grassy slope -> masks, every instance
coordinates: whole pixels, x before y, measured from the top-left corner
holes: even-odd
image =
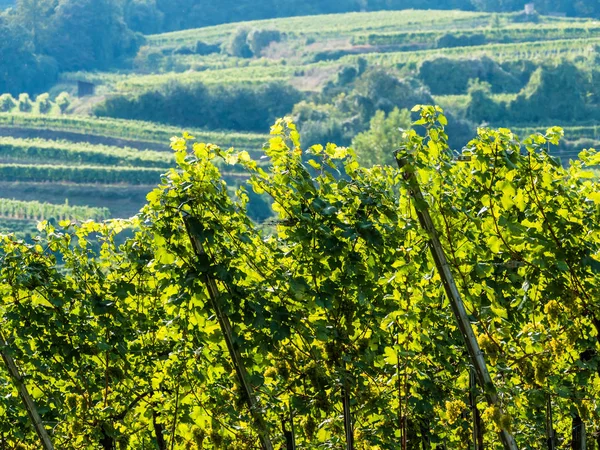
[[[499,61],[533,60],[542,61],[558,57],[576,60],[587,59],[595,56],[595,46],[600,45],[600,24],[580,19],[544,18],[541,24],[511,23],[513,14],[498,15],[456,11],[422,11],[408,10],[285,18],[224,25],[149,36],[148,45],[165,53],[181,46],[193,46],[198,41],[224,43],[239,28],[279,29],[286,34],[285,43],[277,45],[262,58],[242,59],[219,54],[205,55],[177,55],[172,57],[173,71],[159,74],[121,73],[78,73],[65,75],[65,79],[85,79],[105,85],[109,92],[133,92],[150,89],[173,82],[184,83],[202,82],[207,84],[258,83],[273,81],[288,81],[301,86],[300,80],[311,74],[327,73],[343,64],[353,64],[359,56],[374,64],[390,67],[401,65],[417,66],[424,60],[440,56],[460,58],[487,55]],[[448,32],[485,35],[491,43],[487,45],[453,48],[435,48],[436,39]],[[368,42],[386,36],[402,36],[400,45],[376,45]],[[340,57],[330,61],[312,62],[322,51],[340,51]],[[499,18],[502,28],[495,28],[495,18]],[[504,43],[507,39],[527,42]],[[343,52],[358,53],[343,56]]]
[[[333,38],[349,38],[355,35],[373,31],[383,32],[388,31],[411,30],[435,30],[453,28],[468,28],[489,23],[490,15],[486,13],[478,13],[459,11],[439,11],[406,10],[402,11],[384,11],[364,13],[354,13],[307,16],[244,22],[175,32],[149,36],[149,44],[160,46],[175,46],[194,43],[199,40],[215,43],[221,42],[229,37],[234,30],[243,27],[265,29],[276,29],[295,37],[313,37],[322,39]]]

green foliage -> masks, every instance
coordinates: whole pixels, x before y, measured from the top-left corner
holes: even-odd
[[[33,107],[33,105],[29,96],[29,94],[25,93],[20,93],[18,99],[17,104],[19,112],[31,112]]]
[[[41,182],[62,182],[77,183],[145,185],[154,185],[165,170],[160,169],[148,168],[104,167],[77,165],[72,166],[60,165],[41,165],[7,164],[1,163],[0,168],[0,175],[4,181],[17,181],[24,182],[28,181]]]
[[[524,25],[514,25],[502,27],[494,18],[492,29],[479,26],[472,29],[462,29],[462,27],[451,33],[438,30],[424,30],[378,33],[372,33],[365,35],[358,35],[353,38],[355,43],[388,46],[396,46],[410,51],[411,47],[425,48],[448,48],[478,46],[494,43],[511,43],[543,41],[597,37],[600,31],[600,27],[587,22],[581,23],[574,22],[541,24],[535,27]],[[500,20],[500,16],[496,15],[496,19]]]
[[[396,164],[393,152],[399,148],[403,138],[403,132],[409,129],[412,123],[410,113],[407,109],[401,110],[396,108],[387,115],[382,111],[377,112],[370,122],[370,128],[366,131],[357,135],[352,142],[352,148],[356,151],[357,159],[364,167],[370,167],[377,164],[384,164],[391,165]]]
[[[194,48],[194,53],[200,55],[207,55],[219,52],[220,50],[220,46],[216,44],[210,44],[200,40],[199,40],[195,43]]]
[[[105,143],[112,142],[108,145],[123,145],[122,140],[126,140],[128,145],[143,149],[153,148],[164,149],[166,144],[173,135],[177,134],[178,128],[147,122],[105,118],[94,118],[83,116],[66,116],[56,117],[44,115],[28,114],[0,114],[0,126],[27,130],[29,135],[35,136],[39,132],[52,134],[54,133],[58,136],[68,136],[70,140],[77,142]],[[253,150],[261,149],[267,139],[266,135],[254,133],[218,132],[194,130],[188,130],[196,136],[208,142],[223,142],[230,146]]]
[[[491,86],[487,83],[474,80],[470,85],[468,92],[469,99],[466,111],[466,117],[470,120],[479,123],[485,122],[488,123],[497,123],[506,118],[506,106],[504,103],[495,101],[492,97]]]
[[[59,108],[60,112],[64,114],[67,110],[71,104],[71,100],[70,95],[66,92],[62,92],[56,97],[55,102],[56,104]]]
[[[135,53],[139,45],[138,39],[123,23],[122,13],[114,0],[64,0],[54,10],[51,18],[53,35],[60,36],[60,42],[50,40],[45,51],[47,55],[54,57],[63,71],[70,70],[78,70],[90,68],[106,68],[121,58]]]
[[[589,101],[596,101],[593,95],[589,97],[590,89],[590,73],[581,70],[573,64],[568,62],[564,62],[554,67],[546,67],[538,69],[532,76],[529,83],[510,106],[509,113],[514,119],[527,123],[547,122],[549,120],[559,120],[572,122],[590,117],[597,117],[597,103],[590,104]]]
[[[434,95],[452,95],[461,94],[467,91],[470,80],[477,79],[490,84],[493,92],[497,93],[518,92],[522,87],[522,83],[513,75],[505,71],[498,63],[487,57],[472,59],[453,59],[442,57],[432,60],[424,61],[419,68],[419,77],[430,89]]]
[[[120,166],[168,168],[173,161],[172,155],[164,152],[152,151],[144,151],[130,148],[116,147],[83,143],[76,143],[65,141],[53,141],[38,139],[19,139],[8,137],[0,137],[0,159],[5,162],[56,163],[75,165],[97,165]]]
[[[478,46],[486,44],[486,36],[480,33],[469,35],[455,35],[451,33],[448,33],[444,35],[439,37],[436,42],[436,48],[456,47],[473,46]]]
[[[22,92],[30,91],[43,92],[57,79],[58,69],[55,62],[50,58],[34,53],[29,32],[25,29],[20,20],[8,15],[0,15],[0,58],[5,68],[0,74],[0,92],[7,92],[13,95],[17,95]]]
[[[52,102],[50,101],[50,97],[48,93],[44,93],[37,96],[35,102],[37,106],[39,112],[43,114],[49,113],[52,107]]]
[[[275,118],[287,114],[302,97],[300,92],[281,83],[260,84],[256,86],[226,86],[208,87],[200,83],[191,85],[169,85],[160,91],[149,91],[133,96],[115,96],[96,106],[94,111],[97,116],[141,120],[185,126],[200,127],[211,129],[234,129],[248,131],[264,130],[265,124],[272,122]]]
[[[0,95],[0,112],[10,112],[16,105],[17,104],[15,99],[9,94],[4,94]]]
[[[278,42],[282,41],[282,34],[279,30],[259,29],[254,29],[247,34],[247,40],[249,48],[253,55],[257,57],[261,56],[263,52],[271,43]]]
[[[229,55],[241,58],[251,58],[253,55],[253,53],[248,42],[248,38],[251,30],[247,28],[238,28],[234,34],[232,35],[230,40],[224,48],[224,49]]]
[[[14,219],[36,221],[46,220],[51,218],[55,220],[90,220],[101,221],[109,218],[109,211],[105,208],[93,208],[81,206],[72,206],[67,203],[59,205],[32,201],[28,202],[0,198],[0,219]]]
[[[404,172],[393,167],[361,168],[350,150],[332,145],[301,149],[297,127],[287,119],[276,122],[265,152],[270,164],[266,170],[245,154],[195,142],[188,134],[172,142],[178,167],[168,172],[137,219],[99,224],[41,224],[41,238],[31,245],[3,236],[0,247],[1,328],[34,396],[58,448],[67,450],[126,445],[130,448],[149,448],[163,442],[173,449],[257,448],[256,431],[244,402],[203,280],[214,279],[220,306],[232,323],[243,362],[260,394],[260,407],[277,448],[285,444],[280,417],[293,411],[297,444],[305,448],[343,447],[342,394],[349,395],[357,450],[395,448],[405,435],[413,449],[430,443],[458,449],[470,442],[468,402],[470,363],[436,268],[429,255],[429,236],[421,229],[415,210],[429,209],[506,413],[484,404],[482,388],[477,388],[475,402],[485,423],[484,446],[497,446],[497,427],[513,427],[519,448],[536,448],[546,435],[546,403],[550,397],[559,447],[569,446],[572,414],[578,414],[591,431],[600,424],[594,405],[600,390],[598,370],[598,259],[600,254],[598,181],[591,169],[599,164],[600,156],[591,150],[565,169],[547,153],[548,143],[558,144],[562,132],[557,127],[520,142],[509,130],[480,129],[457,162],[447,144],[446,119],[441,108],[417,107],[424,131],[408,130],[403,141],[405,170],[414,169],[427,203],[414,205]],[[36,445],[36,439],[12,386],[6,381],[0,384],[0,429],[7,445]],[[247,189],[271,201],[278,220],[267,235],[246,216]],[[232,197],[218,167],[223,162],[248,171],[248,183]],[[199,258],[186,233],[191,232],[207,253]],[[194,228],[186,228],[181,215],[194,219]],[[122,244],[116,243],[123,230],[132,236]],[[98,252],[91,248],[90,240],[99,240]]]
[[[142,46],[137,53],[135,59],[134,57],[133,65],[137,73],[154,73],[165,69],[167,64],[168,59],[160,49],[154,48],[147,46]]]
[[[0,35],[2,39],[0,46],[0,57],[6,68],[0,76],[0,91],[9,92],[14,95],[21,91],[34,93],[46,91],[57,79],[60,72],[71,70],[106,68],[135,53],[140,44],[140,37],[131,32],[124,23],[122,9],[116,0],[63,0],[59,2],[51,0],[19,0],[14,8],[7,14],[0,16]]]

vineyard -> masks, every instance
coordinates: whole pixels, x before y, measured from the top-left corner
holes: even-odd
[[[37,228],[39,222],[43,220],[66,221],[80,221],[93,220],[100,221],[108,219],[111,216],[109,210],[105,208],[96,208],[77,206],[70,206],[68,203],[60,205],[52,204],[35,201],[21,201],[6,199],[0,199],[0,233],[14,232],[20,238],[30,238],[39,232]]]
[[[108,212],[105,217],[128,217],[134,215],[144,203],[146,195],[160,180],[160,176],[174,165],[174,158],[168,146],[169,139],[178,132],[177,128],[151,123],[113,119],[104,119],[70,115],[47,115],[31,113],[0,113],[0,188],[5,199],[15,198],[26,201],[41,201],[60,206],[67,200],[73,205],[84,209],[72,214],[80,220],[88,210],[91,218],[100,219],[94,207]],[[214,132],[197,132],[197,136],[206,141],[218,142],[223,141],[228,145],[249,149],[255,156],[268,137],[257,134],[249,134]],[[26,228],[29,233],[35,233],[35,220],[28,220],[26,224],[9,217],[2,219],[2,229],[21,232]],[[58,216],[47,207],[41,216],[34,218],[40,220]],[[230,177],[237,179],[239,174],[231,173]]]
[[[312,35],[319,37],[343,37],[347,38],[373,30],[384,31],[401,29],[406,30],[437,30],[451,28],[467,29],[487,24],[490,18],[489,14],[465,12],[461,11],[430,11],[405,10],[401,11],[386,11],[366,13],[356,13],[324,15],[316,17],[295,17],[239,23],[240,27],[276,29],[298,36],[304,37]],[[227,39],[232,33],[232,26],[228,24],[191,30],[187,30],[151,36],[147,39],[153,45],[164,47],[173,47],[181,45],[194,43],[199,40],[215,43],[220,43]]]
[[[148,148],[169,151],[167,143],[172,136],[180,134],[179,128],[159,124],[146,122],[70,115],[64,116],[53,116],[32,114],[0,113],[0,128],[7,129],[0,134],[5,135],[18,134],[20,130],[29,135],[35,134],[38,129],[59,135],[63,133],[71,133],[82,137],[70,136],[69,140],[76,140],[80,139],[84,142],[88,140],[114,142],[118,139],[136,144],[136,148],[144,149]],[[260,150],[267,138],[265,135],[246,133],[203,131],[199,130],[188,130],[196,136],[206,142],[224,142],[223,146],[243,147],[252,150]]]
[[[69,141],[57,141],[41,139],[24,139],[9,137],[0,137],[0,159],[1,163],[26,162],[40,164],[50,164],[59,162],[64,164],[77,165],[139,166],[148,168],[155,167],[162,168],[169,167],[174,162],[171,154],[165,152],[101,145],[94,145],[87,143],[77,143]]]
[[[265,154],[270,165],[265,169],[248,155],[196,142],[188,134],[172,142],[177,167],[165,174],[138,217],[100,224],[42,223],[42,237],[33,245],[7,236],[1,241],[0,286],[5,293],[0,311],[4,325],[3,370],[27,372],[26,379],[4,377],[0,389],[0,431],[6,446],[30,449],[158,448],[163,449],[345,448],[349,449],[598,448],[599,413],[598,296],[600,186],[592,171],[600,162],[600,154],[589,150],[565,169],[547,152],[548,144],[558,145],[563,130],[555,127],[521,141],[508,130],[482,129],[460,154],[447,147],[446,117],[439,107],[415,107],[421,118],[403,135],[396,166],[362,168],[349,149],[332,145],[301,149],[298,129],[288,118],[274,124]],[[272,202],[276,216],[267,230],[248,217],[246,206],[250,191]],[[248,179],[234,197],[219,168],[223,163],[247,172]],[[91,237],[101,243],[100,253],[88,248]],[[123,245],[114,244],[122,233],[130,234]]]
[[[565,128],[565,140],[550,149],[565,165],[585,148],[599,147],[600,139],[595,129],[596,116],[535,119],[517,116],[513,111],[545,111],[540,105],[558,102],[543,97],[537,105],[526,105],[537,87],[531,82],[537,72],[550,66],[571,64],[581,71],[588,71],[590,88],[579,97],[586,104],[572,109],[594,108],[600,96],[595,87],[598,83],[597,67],[600,31],[597,21],[545,16],[524,19],[522,13],[494,14],[476,12],[404,10],[294,17],[245,22],[145,36],[143,45],[125,68],[105,70],[63,72],[50,92],[34,95],[0,95],[0,186],[4,198],[81,206],[108,208],[111,217],[131,217],[144,203],[146,194],[175,162],[167,143],[184,129],[200,141],[247,151],[257,159],[269,137],[262,132],[275,117],[293,116],[308,145],[333,141],[352,147],[355,136],[368,131],[376,110],[410,109],[415,103],[439,103],[449,114],[450,125],[460,129],[450,146],[459,151],[480,124],[513,129],[521,138],[559,124]],[[380,71],[387,71],[408,87],[405,91],[384,92],[391,84],[376,85]],[[471,86],[477,81],[490,84],[490,94],[476,110]],[[76,85],[82,81],[96,84],[96,93],[93,97],[76,98]],[[242,181],[238,168],[220,167],[234,186]],[[266,205],[255,217],[265,218],[274,213]],[[245,40],[237,50],[232,46],[239,34]],[[485,113],[495,107],[504,112],[492,117]],[[576,82],[564,90],[571,93]]]

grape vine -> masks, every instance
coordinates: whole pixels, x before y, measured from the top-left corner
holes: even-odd
[[[572,427],[587,431],[589,445],[600,427],[598,350],[599,344],[600,191],[593,170],[600,162],[600,154],[586,150],[566,169],[547,152],[562,136],[557,127],[521,141],[508,130],[482,129],[459,155],[448,148],[442,109],[421,105],[419,122],[426,132],[406,131],[402,151],[422,189],[425,205],[413,201],[404,170],[393,167],[360,168],[351,149],[331,145],[301,149],[299,132],[288,118],[276,122],[264,150],[270,165],[259,164],[247,154],[200,143],[187,134],[172,141],[177,167],[166,173],[137,218],[99,223],[62,221],[57,227],[44,222],[34,243],[3,235],[0,246],[0,310],[6,350],[17,363],[56,449],[189,449],[260,448],[266,434],[274,447],[379,449],[470,448],[474,440],[488,448],[501,448],[498,430],[510,430],[520,448],[537,448],[548,439],[563,448],[578,438]],[[424,206],[428,208],[495,385],[499,406],[486,404],[487,388],[473,382],[471,363],[417,215]],[[39,449],[37,438],[13,384],[0,367],[0,441],[6,448]],[[250,191],[269,199],[277,216],[259,226],[247,216]],[[232,194],[220,171],[244,171],[249,178]],[[231,326],[232,345],[227,345],[212,297]],[[239,380],[243,365],[248,389]],[[203,251],[191,244],[195,238]]]

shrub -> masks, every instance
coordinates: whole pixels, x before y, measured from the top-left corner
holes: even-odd
[[[66,92],[62,92],[56,97],[55,101],[61,112],[61,113],[65,113],[71,103],[71,99],[69,94]]]
[[[16,105],[16,100],[9,94],[3,94],[1,95],[0,96],[0,112],[10,112]]]
[[[33,106],[28,93],[23,93],[19,95],[18,101],[18,105],[19,111],[24,112],[31,112]]]
[[[209,44],[202,41],[197,41],[194,50],[196,54],[201,55],[207,55],[219,52],[221,47],[217,44]]]
[[[476,80],[469,86],[469,101],[466,113],[466,117],[476,123],[488,122],[495,122],[500,120],[506,116],[506,108],[504,104],[496,102],[491,96],[491,86],[487,83]]]
[[[526,14],[525,12],[521,12],[512,16],[512,22],[517,23],[539,23],[541,19],[540,14],[536,12],[532,14]]]
[[[251,51],[254,56],[260,56],[265,49],[273,42],[280,42],[282,38],[281,32],[277,30],[264,30],[254,29],[248,34],[247,38],[247,42]]]
[[[485,34],[461,35],[456,35],[449,33],[438,38],[436,42],[436,48],[446,48],[459,47],[474,46],[483,45],[487,42]]]
[[[253,54],[248,43],[248,36],[251,31],[247,28],[239,28],[232,36],[229,42],[225,46],[225,50],[229,55],[238,57],[243,58],[251,58]]]
[[[179,46],[174,49],[173,48],[172,54],[177,55],[191,55],[195,53],[193,49],[191,47],[187,46]]]
[[[378,111],[371,120],[369,130],[359,134],[352,140],[352,147],[356,152],[359,162],[366,166],[372,166],[378,164],[385,164],[390,165],[395,163],[393,153],[398,147],[402,141],[402,133],[401,129],[409,129],[411,126],[411,113],[406,109],[401,110],[395,107],[387,116],[383,111]]]
[[[344,66],[338,73],[337,79],[338,85],[343,86],[349,84],[356,80],[358,75],[358,71],[355,67],[351,66]]]
[[[133,61],[133,65],[136,70],[145,73],[150,73],[159,72],[165,65],[166,57],[161,50],[147,46],[141,47]]]
[[[590,118],[597,114],[597,106],[589,105],[588,95],[592,91],[590,75],[569,62],[563,62],[557,66],[540,68],[533,74],[529,83],[510,105],[509,112],[514,119],[526,123],[545,122],[550,120],[575,121]]]
[[[467,92],[470,80],[477,79],[490,83],[493,93],[517,93],[523,86],[522,82],[512,74],[507,72],[497,63],[488,57],[484,57],[477,59],[453,59],[443,57],[423,62],[419,69],[419,77],[430,89],[433,95],[459,95]]]
[[[45,93],[41,94],[36,97],[36,101],[38,108],[39,112],[43,114],[47,113],[51,110],[52,106],[49,95],[48,93]]]
[[[299,91],[283,83],[273,83],[247,86],[234,85],[207,87],[199,82],[194,84],[169,84],[156,91],[149,91],[136,95],[115,95],[95,107],[94,113],[100,116],[144,120],[183,126],[204,127],[215,129],[238,129],[246,131],[261,131],[277,118],[286,115],[303,96]]]

